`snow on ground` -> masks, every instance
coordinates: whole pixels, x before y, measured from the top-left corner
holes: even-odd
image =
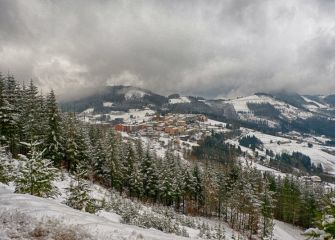
[[[191,102],[188,97],[182,96],[179,98],[169,99],[169,104],[173,104],[184,103],[189,103]]]
[[[283,173],[279,171],[262,165],[258,163],[251,160],[249,160],[243,157],[240,157],[239,159],[243,166],[247,166],[255,168],[260,171],[263,172],[269,172],[277,176],[284,177],[288,174]]]
[[[31,217],[37,218],[40,221],[49,219],[58,220],[65,224],[80,226],[89,233],[95,237],[95,239],[103,240],[114,239],[112,240],[121,239],[145,239],[152,240],[185,239],[185,238],[170,234],[166,234],[160,231],[152,229],[144,229],[134,226],[122,224],[116,221],[116,218],[106,216],[99,216],[75,210],[65,205],[58,203],[53,200],[40,198],[26,194],[15,194],[5,188],[0,186],[0,212],[7,210],[15,212],[15,211],[26,214]]]
[[[162,136],[157,140],[147,137],[141,136],[140,139],[144,146],[149,146],[151,147],[151,151],[152,149],[158,157],[163,158],[164,158],[166,154],[167,148],[163,146],[158,142],[160,141],[164,141],[162,142],[168,143],[173,140],[170,136],[166,137]],[[177,151],[175,151],[175,154],[179,154],[179,155],[183,161],[184,159],[181,152]]]
[[[103,106],[106,107],[112,107],[113,105],[113,103],[111,102],[103,102]]]
[[[208,121],[203,122],[205,125],[216,126],[226,127],[227,124],[222,122],[210,119],[206,120]]]
[[[149,115],[151,115],[155,113],[155,111],[148,109],[140,110],[142,109],[129,109],[129,111],[128,112],[124,112],[114,111],[110,112],[109,116],[110,120],[114,120],[117,118],[123,118],[124,122],[128,122],[128,123],[148,121],[150,119]]]
[[[145,97],[143,96],[147,94],[147,93],[143,91],[135,89],[131,89],[129,90],[125,93],[125,97],[127,100],[133,98],[140,98]]]
[[[309,104],[303,105],[310,110],[313,110],[311,111],[318,109],[318,108],[322,108],[327,109],[327,106],[324,105],[316,101],[310,99],[304,96],[300,96],[308,103],[311,103]]]
[[[94,112],[94,108],[89,108],[85,110],[81,113],[84,114],[89,114]]]
[[[145,239],[149,240],[188,239],[176,235],[163,233],[163,232],[153,229],[145,229],[131,225],[121,224],[119,215],[107,212],[99,212],[95,215],[75,210],[67,206],[50,199],[45,199],[25,194],[16,194],[7,189],[2,185],[0,185],[0,213],[4,211],[9,211],[23,213],[29,216],[37,219],[41,221],[45,221],[49,219],[57,220],[64,224],[69,225],[78,226],[99,240],[115,239]],[[301,236],[302,230],[301,230],[283,222],[275,221],[274,234],[274,239],[281,240],[299,240],[305,239]],[[224,224],[226,232],[226,239],[232,239],[233,235],[237,236],[236,232]],[[197,236],[199,230],[189,228],[187,229],[190,234],[190,239],[200,239]],[[205,219],[209,224],[215,226],[219,221]]]
[[[300,240],[307,239],[303,236],[302,235],[302,229],[298,228],[286,223],[279,221],[275,220],[274,223],[275,223],[274,232],[274,240]]]
[[[66,199],[66,189],[70,184],[70,178],[68,174],[64,173],[61,180],[54,182],[59,189],[60,195],[54,200],[40,198],[26,194],[17,194],[13,193],[14,189],[12,185],[7,186],[0,183],[0,212],[7,211],[23,213],[40,221],[45,221],[49,219],[55,220],[65,225],[77,226],[86,231],[97,239],[114,239],[146,239],[150,240],[157,239],[187,239],[185,238],[171,234],[167,234],[154,229],[145,229],[131,225],[121,224],[121,218],[118,214],[101,210],[95,215],[75,210],[61,203]],[[274,234],[274,239],[297,240],[303,239],[300,235],[302,231],[288,224],[277,221],[275,221]],[[110,191],[98,185],[90,183],[91,197],[100,200],[110,197]],[[237,232],[233,230],[225,223],[223,223],[226,234],[226,239],[231,240],[233,236],[237,236]],[[186,228],[190,236],[190,239],[198,239],[199,229]],[[206,221],[211,226],[215,226],[220,223],[214,219],[209,219],[201,218],[202,221]],[[141,205],[145,209],[150,210],[151,208]],[[0,230],[0,236],[3,234]]]

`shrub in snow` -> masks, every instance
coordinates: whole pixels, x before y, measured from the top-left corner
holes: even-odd
[[[221,224],[215,225],[217,226],[211,227],[208,224],[208,223],[203,222],[199,228],[200,231],[198,236],[204,239],[211,239],[224,240],[225,238],[225,231],[222,225]]]
[[[11,156],[8,155],[4,147],[0,146],[0,182],[7,184],[11,181],[12,177],[13,168],[13,164]]]
[[[75,181],[71,180],[70,186],[71,187],[67,188],[67,192],[68,196],[65,202],[65,204],[75,209],[88,212],[91,213],[95,213],[97,209],[94,203],[94,200],[89,196],[89,192],[90,192],[88,184],[83,180],[83,176],[87,175],[86,174],[86,171],[82,170],[81,172],[78,168],[76,175],[75,173]]]
[[[122,198],[119,194],[113,194],[110,201],[107,205],[106,210],[111,210],[120,215],[122,219],[121,220],[122,223],[134,225],[145,228],[154,228],[162,231],[168,233],[172,233],[183,236],[187,237],[188,235],[186,229],[181,227],[182,224],[175,219],[175,214],[169,210],[163,214],[164,210],[160,210],[161,213],[154,212],[151,208],[149,209],[143,209],[142,205],[127,199]],[[168,208],[165,208],[166,211]]]
[[[180,225],[192,228],[197,228],[197,224],[193,218],[177,213],[172,209],[174,208],[163,206],[153,206],[151,207],[152,211],[153,211],[159,214],[164,215],[171,218],[175,219]]]
[[[322,214],[316,222],[317,227],[307,229],[304,234],[309,238],[307,239],[313,239],[318,240],[316,239],[325,240],[330,240],[334,239],[335,235],[335,198],[330,198],[325,201],[325,205],[324,210]]]
[[[145,228],[154,228],[162,231],[168,233],[174,233],[178,235],[182,235],[183,233],[182,229],[181,229],[179,224],[174,220],[169,217],[165,216],[158,215],[154,213],[145,211],[146,212],[140,213],[138,212],[139,214],[133,218],[131,218],[129,223],[132,224]],[[186,234],[185,231],[184,234]]]
[[[40,143],[35,142],[30,144],[26,143],[21,143],[27,146],[30,150],[28,156],[20,155],[20,161],[18,169],[18,173],[14,180],[16,193],[28,193],[40,197],[53,197],[59,194],[57,187],[53,185],[53,181],[57,178],[58,174],[58,170],[52,166],[51,160],[43,159],[43,151],[38,151],[37,147]]]
[[[93,240],[94,238],[84,230],[80,227],[75,225],[66,225],[60,222],[46,219],[42,222],[35,219],[22,213],[17,212],[8,210],[4,210],[0,212],[0,240],[19,239],[42,239],[65,240]]]

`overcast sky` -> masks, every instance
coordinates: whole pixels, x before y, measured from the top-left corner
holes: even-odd
[[[64,99],[110,84],[134,85],[146,88],[162,94],[177,92],[208,97],[235,96],[259,92],[285,89],[302,93],[316,93],[327,94],[335,92],[335,0],[251,0],[189,1],[175,0],[148,1],[131,0],[127,1],[87,0],[0,0],[0,71],[6,73],[9,69],[20,81],[32,79],[46,91],[52,87]]]

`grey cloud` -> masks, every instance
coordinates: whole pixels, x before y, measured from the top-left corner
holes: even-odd
[[[335,25],[335,9],[329,0],[287,0],[279,1],[273,0],[263,1],[259,0],[189,1],[132,1],[128,0],[110,1],[100,0],[96,1],[34,0],[29,1],[15,0],[0,0],[0,71],[12,70],[20,80],[34,79],[45,91],[53,87],[62,98],[76,97],[80,94],[92,91],[107,84],[134,84],[164,94],[179,92],[186,94],[196,94],[210,97],[233,96],[261,91],[284,89],[306,93],[329,93],[330,88],[334,90],[334,75],[335,61],[334,57]]]

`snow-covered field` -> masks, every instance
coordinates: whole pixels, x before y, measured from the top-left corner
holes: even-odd
[[[113,105],[113,103],[111,102],[103,102],[103,106],[106,107],[112,107]]]
[[[169,99],[169,104],[173,104],[184,103],[189,103],[191,102],[188,97],[182,96],[179,98]]]
[[[256,104],[264,103],[268,103],[281,112],[282,115],[288,119],[293,119],[300,118],[305,119],[313,116],[313,114],[307,111],[302,110],[295,107],[284,102],[277,100],[274,99],[268,96],[260,95],[250,95],[252,96],[248,96],[229,100],[227,101],[233,105],[237,113],[242,117],[245,115],[248,115],[245,117],[249,118],[252,117],[252,111],[248,108],[247,103],[258,103]]]
[[[110,120],[113,120],[117,118],[124,118],[122,119],[126,122],[141,122],[149,120],[148,115],[151,115],[155,113],[155,111],[148,109],[140,110],[142,109],[131,109],[127,112],[111,112],[109,115]]]
[[[147,94],[147,93],[141,90],[137,89],[129,89],[128,91],[123,94],[125,94],[125,98],[127,99],[136,98],[140,98],[145,97],[143,96]]]
[[[315,144],[311,147],[308,147],[307,142],[301,142],[282,137],[274,136],[262,133],[256,131],[250,130],[249,135],[254,135],[262,141],[265,149],[271,150],[275,153],[279,154],[285,152],[289,153],[296,152],[300,152],[310,157],[313,163],[317,164],[321,163],[324,169],[329,172],[335,172],[335,155],[329,154],[323,150],[331,150],[335,151],[335,147],[326,147],[321,145]]]
[[[303,99],[308,103],[310,103],[305,105],[304,106],[311,111],[314,111],[318,109],[319,108],[325,109],[329,108],[325,105],[310,99],[308,97],[302,96]]]
[[[288,174],[283,173],[279,171],[262,165],[252,160],[247,159],[243,157],[240,157],[239,159],[242,165],[250,167],[255,168],[260,171],[263,172],[269,172],[277,176],[284,177]]]
[[[149,116],[155,113],[155,111],[148,109],[129,109],[129,111],[128,112],[118,111],[112,111],[108,114],[104,115],[107,116],[109,120],[114,120],[118,118],[122,118],[124,122],[129,123],[142,123],[143,121],[147,121],[151,118]],[[89,108],[81,113],[80,115],[82,116],[81,119],[84,122],[89,122],[91,121],[89,117],[88,116],[94,112],[94,108]],[[103,116],[101,115],[103,114],[95,114],[90,117],[93,119],[97,119]],[[104,105],[105,107],[109,107],[113,106],[113,103],[109,102],[105,102]],[[97,121],[93,122],[97,123]],[[99,120],[98,122],[101,123]]]

